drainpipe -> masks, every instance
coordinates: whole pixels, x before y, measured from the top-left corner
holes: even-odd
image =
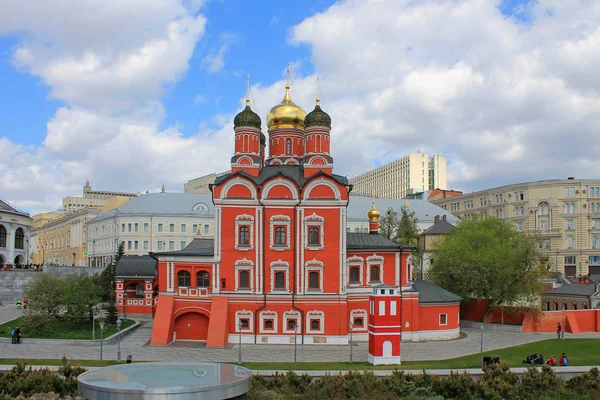
[[[261,230],[259,238],[262,238],[262,246],[260,249],[261,253],[260,257],[263,270],[263,305],[256,309],[254,315],[254,343],[257,343],[258,324],[259,320],[259,313],[262,309],[266,308],[267,302],[266,286],[265,265],[265,253],[264,249],[265,243],[264,237],[265,238],[264,232],[265,226],[265,208],[262,202],[258,196],[257,200],[262,207],[261,225]]]

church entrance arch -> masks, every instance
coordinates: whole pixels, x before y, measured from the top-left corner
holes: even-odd
[[[177,340],[207,340],[209,319],[206,315],[193,311],[192,311],[176,316],[174,329],[175,331]]]
[[[20,265],[24,264],[24,257],[21,255],[19,255],[15,257],[14,262],[15,265]]]
[[[6,260],[4,256],[1,253],[0,255],[0,266],[4,266],[2,265],[6,264]]]

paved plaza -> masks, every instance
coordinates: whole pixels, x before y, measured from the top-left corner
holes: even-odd
[[[238,353],[238,345],[232,345],[222,349],[207,348],[198,343],[188,342],[179,342],[166,347],[152,347],[148,346],[151,335],[153,321],[142,316],[140,327],[121,341],[122,358],[132,355],[135,360],[158,361],[181,361],[185,362],[200,361],[231,362],[237,361]],[[411,342],[402,343],[402,359],[406,361],[435,360],[453,358],[480,352],[480,329],[464,328],[460,339],[451,341]],[[60,345],[28,344],[12,345],[8,343],[0,343],[0,353],[3,358],[59,359],[65,355],[71,359],[99,359],[100,345]],[[293,360],[294,345],[242,344],[243,361],[270,362],[288,362]],[[525,333],[505,332],[488,330],[484,332],[484,351],[488,351],[542,340],[555,337],[555,333]],[[297,362],[310,361],[349,361],[349,346],[306,345],[297,344]],[[367,343],[362,342],[353,346],[353,361],[367,361]],[[103,354],[105,359],[117,359],[117,345],[103,345]],[[600,337],[599,333],[580,334],[576,337]],[[4,306],[1,310],[2,318],[7,319]]]

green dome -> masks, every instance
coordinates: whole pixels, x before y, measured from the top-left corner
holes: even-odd
[[[266,137],[262,131],[260,133],[260,144],[261,146],[265,146],[266,144]]]
[[[321,109],[318,100],[314,110],[307,114],[305,118],[304,123],[305,127],[316,125],[325,126],[331,128],[331,117],[325,112]]]
[[[254,127],[260,129],[261,127],[261,120],[258,114],[252,111],[250,107],[249,102],[247,101],[245,109],[234,117],[234,127],[238,127],[245,126]]]

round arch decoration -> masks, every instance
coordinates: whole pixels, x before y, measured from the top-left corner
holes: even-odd
[[[313,189],[321,185],[326,186],[332,190],[334,194],[334,200],[341,200],[341,194],[339,188],[330,181],[325,179],[317,179],[310,182],[308,186],[304,189],[303,200],[310,200],[310,195]]]
[[[274,179],[276,180],[269,181],[261,192],[261,200],[265,200],[269,198],[268,197],[270,190],[277,186],[284,186],[290,190],[292,198],[288,200],[296,200],[299,198],[299,194],[297,188],[290,182],[286,180],[282,179]]]
[[[248,181],[244,179],[237,178],[231,180],[225,184],[221,192],[221,199],[224,199],[228,197],[228,193],[231,188],[237,185],[241,185],[246,187],[250,191],[252,199],[257,199],[257,194],[256,187]]]

